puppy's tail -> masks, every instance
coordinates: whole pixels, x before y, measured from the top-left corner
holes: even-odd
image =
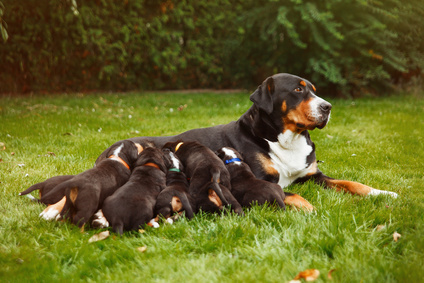
[[[35,184],[31,186],[27,189],[24,191],[19,193],[20,196],[29,194],[30,193],[35,190],[38,190],[42,188],[42,183],[38,183],[36,184]]]

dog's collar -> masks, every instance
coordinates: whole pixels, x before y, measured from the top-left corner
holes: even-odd
[[[241,159],[239,158],[231,158],[233,159],[225,160],[225,164],[229,164],[235,162],[241,162]]]
[[[169,169],[168,170],[168,171],[177,172],[181,172],[181,170],[177,168],[171,168]]]
[[[119,162],[123,165],[129,170],[130,170],[130,167],[129,166],[123,159],[116,155],[112,155],[107,158],[112,159]]]
[[[150,162],[144,164],[141,166],[147,166],[155,168],[160,170],[159,166],[157,164]]]

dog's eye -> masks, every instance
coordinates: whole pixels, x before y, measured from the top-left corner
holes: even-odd
[[[294,89],[295,92],[302,92],[302,88],[300,87],[296,87],[298,88]]]

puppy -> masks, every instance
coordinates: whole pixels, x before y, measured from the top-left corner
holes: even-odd
[[[182,163],[175,155],[175,154],[168,149],[164,149],[164,152],[168,157],[171,162],[171,165],[166,174],[166,188],[160,192],[157,198],[155,208],[156,222],[159,216],[165,217],[170,224],[174,221],[171,217],[173,213],[178,212],[177,216],[184,211],[187,218],[190,219],[193,217],[192,202],[193,202],[188,192],[188,188],[189,184],[186,176],[183,171],[184,169]]]
[[[54,189],[57,185],[66,181],[74,177],[74,175],[63,175],[59,176],[55,176],[48,179],[42,182],[35,184],[31,186],[26,190],[18,194],[21,195],[26,195],[31,199],[34,201],[40,202],[45,204],[48,205],[55,203],[59,201],[64,197],[64,193],[62,194],[58,194],[54,195],[50,201],[51,202],[45,202],[47,201],[43,199],[44,196]],[[36,198],[28,194],[35,190],[39,190],[39,199]]]
[[[175,153],[185,167],[185,173],[190,180],[189,193],[193,198],[195,205],[194,211],[196,212],[200,210],[212,212],[216,212],[222,210],[224,206],[231,205],[231,209],[238,214],[244,214],[241,206],[230,192],[229,188],[231,187],[230,180],[230,175],[222,161],[208,148],[195,141],[185,142],[176,142],[170,142],[164,145],[164,148],[168,148]]]
[[[60,213],[60,216],[65,216],[71,220],[71,222],[82,228],[85,224],[102,205],[104,200],[129,179],[134,163],[137,159],[138,155],[144,148],[139,144],[136,144],[130,141],[124,141],[111,148],[107,154],[108,158],[98,163],[96,167],[85,171],[58,185],[43,198],[48,202],[59,192],[64,192],[66,198],[64,206]]]
[[[115,193],[107,198],[104,203],[102,209],[104,215],[112,227],[114,232],[122,235],[124,231],[135,230],[147,223],[154,217],[154,208],[158,194],[166,187],[166,171],[171,162],[166,158],[161,150],[153,147],[145,148],[140,155],[136,163],[133,171],[128,182],[117,190]],[[157,225],[157,223],[152,222],[151,225]]]
[[[229,147],[223,147],[217,151],[218,157],[222,159],[226,165],[231,177],[231,191],[234,196],[242,206],[247,207],[254,205],[255,203],[262,205],[266,203],[271,204],[276,204],[281,208],[285,209],[284,201],[285,197],[283,190],[278,184],[273,183],[263,180],[257,179],[247,164],[243,160],[240,153],[234,149]]]

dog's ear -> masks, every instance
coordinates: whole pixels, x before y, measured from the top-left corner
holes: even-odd
[[[275,90],[274,80],[272,77],[268,77],[262,84],[263,85],[258,86],[257,90],[250,96],[250,100],[255,103],[256,106],[264,111],[268,114],[272,113],[273,109],[273,101],[272,96]]]

